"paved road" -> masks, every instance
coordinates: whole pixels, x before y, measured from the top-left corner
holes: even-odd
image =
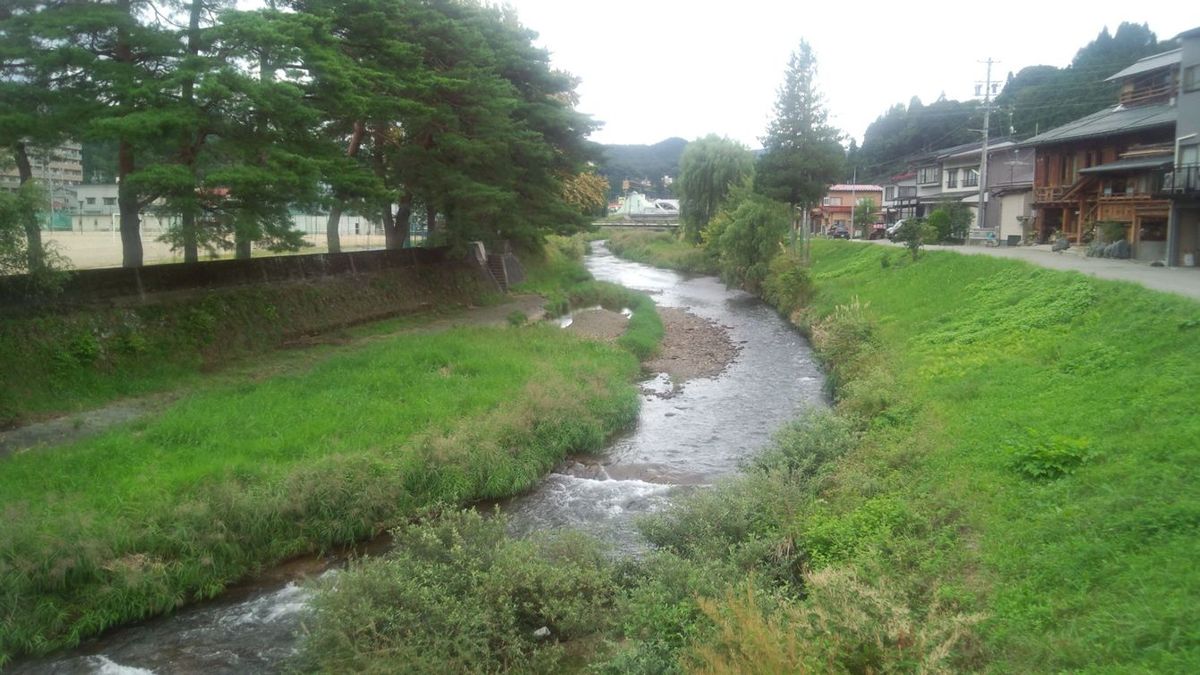
[[[1021,260],[1047,268],[1059,270],[1072,270],[1100,278],[1132,282],[1154,290],[1177,294],[1200,300],[1200,268],[1177,268],[1154,267],[1142,262],[1085,257],[1079,248],[1061,253],[1050,252],[1049,246],[1015,247],[988,247],[976,246],[927,246],[925,250],[942,250],[971,255],[986,255]],[[893,246],[900,245],[884,240],[877,240],[871,243]]]

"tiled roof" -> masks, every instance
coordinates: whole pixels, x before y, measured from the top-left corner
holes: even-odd
[[[1079,173],[1104,173],[1164,167],[1172,164],[1174,158],[1172,153],[1164,155],[1154,155],[1147,157],[1138,157],[1128,158],[1088,168],[1080,169]]]
[[[1128,67],[1109,77],[1104,81],[1112,81],[1178,64],[1182,61],[1182,50],[1178,48],[1173,50],[1142,58]]]
[[[869,184],[837,184],[830,186],[829,191],[845,191],[843,192],[858,191],[866,192],[875,191],[880,191],[884,190],[881,186]]]
[[[1034,146],[1087,138],[1099,137],[1175,124],[1178,112],[1173,104],[1164,104],[1130,107],[1117,106],[1100,111],[1042,133],[1021,143],[1020,146]]]

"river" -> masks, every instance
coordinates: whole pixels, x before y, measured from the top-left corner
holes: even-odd
[[[570,468],[550,474],[537,488],[502,505],[515,535],[551,528],[577,527],[609,541],[619,551],[635,554],[644,547],[633,526],[636,516],[661,508],[675,496],[708,485],[736,471],[743,460],[764,446],[774,431],[809,407],[825,405],[822,374],[805,339],[773,310],[749,294],[727,288],[713,277],[691,277],[615,258],[601,243],[593,243],[586,266],[597,279],[614,282],[652,295],[658,305],[681,308],[725,326],[741,352],[717,378],[692,380],[673,396],[644,395],[636,428],[621,436],[596,459],[565,464]],[[185,673],[277,673],[297,648],[304,609],[310,593],[302,580],[323,574],[335,574],[342,560],[336,555],[328,560],[293,564],[214,600],[184,609],[170,616],[111,631],[63,655],[16,665],[14,673],[88,674]],[[661,376],[646,384],[647,389],[670,389]]]

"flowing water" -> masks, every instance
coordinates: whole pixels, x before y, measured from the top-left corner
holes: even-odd
[[[806,341],[770,308],[746,293],[727,289],[713,277],[691,277],[614,258],[602,244],[595,243],[586,261],[593,276],[651,294],[659,305],[679,307],[724,326],[741,349],[733,363],[718,378],[693,380],[669,396],[673,386],[662,375],[646,383],[637,428],[616,440],[599,458],[566,463],[531,492],[501,505],[517,535],[550,528],[577,527],[610,541],[617,550],[634,554],[644,546],[633,527],[636,516],[664,507],[673,497],[711,483],[736,471],[741,461],[766,445],[772,433],[808,407],[824,405],[822,376]],[[302,570],[283,570],[226,594],[221,599],[184,609],[174,615],[110,632],[61,657],[21,664],[13,672],[66,674],[201,673],[276,673],[298,646],[301,614],[310,593],[296,577],[335,574],[342,556],[308,562]]]

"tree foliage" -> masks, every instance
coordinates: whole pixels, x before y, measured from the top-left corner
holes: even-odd
[[[960,201],[945,201],[930,213],[926,220],[927,224],[931,231],[931,236],[940,242],[962,242],[966,240],[971,225],[974,219],[974,212],[965,204]]]
[[[713,218],[704,234],[705,246],[717,260],[723,281],[757,293],[767,276],[769,262],[780,250],[790,226],[790,208],[785,204],[745,189],[737,189],[724,208]]]
[[[730,139],[712,135],[689,143],[680,161],[680,170],[677,188],[680,198],[681,216],[685,237],[692,242],[700,241],[701,232],[716,215],[732,188],[752,179],[754,167],[753,155],[744,145]]]
[[[166,238],[194,261],[200,249],[232,249],[247,257],[253,244],[273,250],[295,249],[303,243],[289,216],[293,210],[328,205],[331,250],[337,250],[337,217],[344,209],[384,221],[388,246],[403,246],[414,210],[445,226],[435,238],[450,245],[472,240],[533,242],[545,233],[573,231],[588,220],[566,184],[578,177],[596,153],[585,139],[594,123],[574,109],[576,79],[555,69],[512,10],[469,0],[395,2],[388,0],[269,0],[263,8],[238,10],[230,0],[113,0],[88,4],[64,0],[17,0],[0,13],[0,143],[51,144],[70,138],[86,140],[89,174],[109,174],[118,181],[125,265],[141,265],[140,212],[153,208],[179,221]]]
[[[868,229],[875,223],[877,218],[878,206],[872,198],[867,197],[858,200],[855,206],[854,219],[853,224],[856,230],[860,231],[865,239],[869,234]]]
[[[1025,138],[1116,104],[1118,83],[1104,81],[1110,76],[1141,58],[1169,49],[1171,45],[1161,44],[1147,25],[1122,22],[1113,34],[1105,27],[1096,38],[1078,51],[1069,66],[1060,69],[1049,66],[1030,66],[1009,77],[1003,90],[996,100],[1000,112],[997,116],[1018,136]]]

